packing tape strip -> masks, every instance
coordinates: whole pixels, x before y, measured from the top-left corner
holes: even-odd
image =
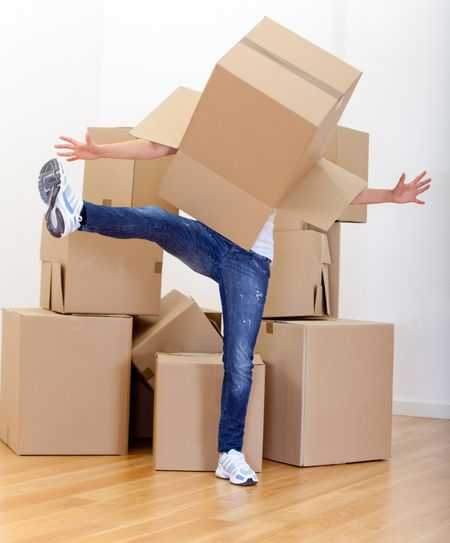
[[[273,334],[273,322],[271,321],[266,321],[266,333],[269,334]]]
[[[240,43],[247,46],[252,49],[277,63],[315,86],[339,100],[343,98],[344,94],[342,92],[305,71],[279,56],[266,49],[247,37],[244,37]]]

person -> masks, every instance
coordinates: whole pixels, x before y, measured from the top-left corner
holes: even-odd
[[[224,366],[218,439],[219,458],[215,475],[237,485],[249,486],[258,483],[257,475],[246,461],[242,448],[247,407],[252,382],[253,352],[263,313],[273,256],[273,229],[275,210],[271,214],[251,249],[245,250],[199,221],[174,214],[155,206],[136,208],[100,206],[83,200],[72,187],[65,176],[61,159],[53,158],[45,163],[40,172],[38,184],[41,197],[47,206],[46,217],[47,228],[54,237],[64,237],[77,230],[119,238],[141,238],[156,243],[196,271],[218,282],[222,306],[224,328],[223,362]],[[69,161],[105,158],[128,159],[152,159],[176,153],[177,149],[141,139],[112,144],[97,145],[87,132],[84,142],[60,135],[62,142],[54,146],[58,149],[57,155]],[[417,197],[430,188],[431,180],[424,171],[408,184],[404,172],[393,189],[364,189],[351,203],[360,204],[425,202]]]

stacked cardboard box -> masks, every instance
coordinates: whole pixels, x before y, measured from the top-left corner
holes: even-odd
[[[366,222],[366,207],[348,205],[367,184],[368,134],[336,126],[361,74],[355,69],[270,20],[266,17],[218,62],[202,94],[180,89],[174,93],[132,131],[134,135],[180,148],[162,182],[160,195],[244,248],[250,248],[274,207],[278,209],[275,230],[275,252],[264,315],[271,328],[287,330],[283,340],[274,343],[264,342],[262,332],[256,346],[267,365],[265,454],[270,458],[302,465],[388,457],[389,453],[392,370],[392,325],[334,320],[339,316],[340,222]],[[317,397],[316,409],[334,425],[333,414],[346,420],[347,428],[340,424],[341,438],[333,433],[327,442],[328,454],[305,454],[311,443],[301,432],[308,413],[301,404],[277,409],[276,396],[290,390],[290,375],[284,366],[292,363],[292,372],[300,372],[299,383],[291,392],[299,402],[312,394]],[[311,366],[326,373],[333,361],[336,352],[336,370],[343,384],[339,395],[301,377],[311,373]],[[289,417],[293,417],[294,431],[299,433],[298,456],[271,453],[271,435],[286,450],[287,435],[292,429]],[[170,110],[185,111],[183,127],[173,132],[160,129]],[[363,400],[374,397],[377,410],[368,409]],[[373,375],[371,380],[361,379],[357,371]],[[314,346],[326,345],[329,350],[316,353]],[[359,427],[350,413],[359,413]],[[343,346],[351,347],[353,342],[358,348],[340,351]],[[312,439],[326,441],[317,433]],[[311,353],[304,351],[307,344],[313,349]],[[300,322],[305,317],[316,320]]]
[[[121,240],[83,232],[76,232],[62,239],[52,237],[43,223],[41,242],[41,309],[6,309],[3,315],[2,373],[0,397],[0,438],[18,454],[126,454],[128,450],[132,337],[132,315],[157,315],[160,310],[162,261],[163,251],[158,245],[142,240]],[[83,198],[105,205],[139,206],[158,205],[175,213],[175,207],[158,197],[159,183],[171,159],[165,158],[152,161],[120,161],[102,160],[86,163]],[[100,144],[130,139],[129,129],[90,128],[91,132]],[[132,402],[136,402],[136,386]]]
[[[125,129],[89,129],[98,143],[120,141],[135,136],[180,149],[174,157],[143,162],[105,160],[87,163],[83,197],[99,204],[134,206],[153,204],[182,209],[242,247],[249,250],[273,209],[278,209],[275,236],[275,255],[263,323],[257,344],[254,373],[244,451],[256,470],[261,470],[263,414],[265,419],[264,456],[301,466],[389,457],[392,368],[392,325],[338,320],[339,278],[340,221],[365,222],[366,208],[348,205],[367,184],[367,135],[337,125],[362,73],[266,17],[217,63],[202,94],[183,88],[178,89],[132,130]],[[27,374],[31,354],[42,336],[49,351],[53,352],[52,333],[41,324],[65,323],[67,343],[59,345],[58,353],[68,350],[77,361],[85,325],[99,319],[97,348],[112,339],[101,328],[117,321],[129,327],[129,317],[115,317],[111,314],[135,315],[133,343],[121,352],[120,372],[132,358],[139,387],[134,386],[133,407],[153,403],[147,391],[156,390],[153,433],[156,469],[215,469],[220,386],[222,380],[220,323],[215,329],[194,301],[174,291],[160,300],[161,249],[139,240],[114,240],[79,232],[65,240],[51,240],[44,229],[42,245],[42,306],[55,312],[8,312],[4,346],[4,372],[2,402],[8,406],[0,423],[0,437],[10,443],[19,442],[11,427],[42,428],[42,418],[24,426],[21,419],[28,411],[21,404],[31,400],[26,387],[18,386],[22,379],[35,380]],[[54,369],[47,351],[38,356],[49,359],[36,369],[44,376]],[[73,380],[65,383],[66,388],[86,379],[72,362]],[[148,436],[152,431],[135,423],[133,433]],[[124,451],[123,434],[115,452]],[[129,386],[129,372],[120,386]],[[70,400],[83,403],[79,393]],[[44,386],[42,396],[53,397]],[[49,431],[59,431],[60,420]],[[51,406],[60,407],[57,395]]]

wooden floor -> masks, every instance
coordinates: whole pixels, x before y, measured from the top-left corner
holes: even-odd
[[[0,450],[0,543],[143,542],[260,542],[431,543],[450,543],[450,420],[394,416],[393,421],[393,455],[390,460],[304,468],[299,468],[265,460],[259,484],[253,487],[237,487],[208,473],[176,472],[155,472],[152,466],[151,448],[146,444],[133,447],[128,456],[19,457],[1,443]]]

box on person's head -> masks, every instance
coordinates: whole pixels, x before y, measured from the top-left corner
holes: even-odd
[[[171,102],[180,107],[180,99],[173,94],[146,119],[145,128],[141,122],[139,136],[161,143],[175,142],[179,149],[161,184],[161,196],[244,248],[250,249],[274,207],[293,210],[301,219],[327,230],[365,185],[363,180],[321,157],[336,125],[359,79],[361,72],[268,18],[264,18],[217,63],[199,100],[196,92],[181,109],[192,114],[183,136],[168,137],[164,119],[170,119]],[[300,186],[300,195],[295,191]]]

